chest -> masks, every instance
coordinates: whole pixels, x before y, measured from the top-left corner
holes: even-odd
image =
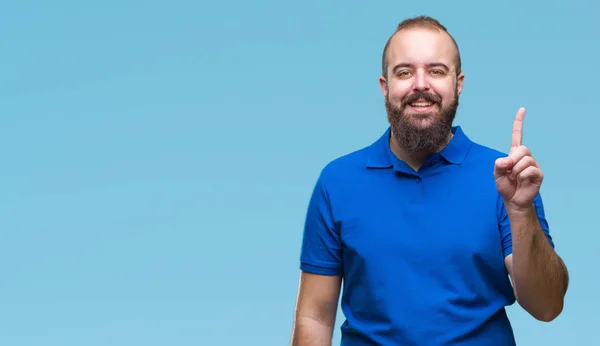
[[[367,186],[357,187],[347,195],[343,210],[338,213],[338,221],[346,263],[379,268],[394,263],[402,264],[406,267],[423,268],[421,267],[443,268],[451,265],[455,268],[466,268],[483,265],[492,269],[503,270],[502,242],[498,225],[498,200],[493,185],[465,179],[455,181],[449,180],[444,185],[434,179],[422,179],[414,178],[396,182],[389,182]]]

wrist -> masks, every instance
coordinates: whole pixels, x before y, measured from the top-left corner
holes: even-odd
[[[510,217],[508,218],[519,217],[531,217],[536,214],[536,210],[535,206],[533,202],[525,206],[518,206],[506,201],[504,201],[505,208],[508,216]]]
[[[513,243],[517,243],[525,241],[525,243],[532,242],[537,233],[536,231],[539,225],[535,206],[532,202],[530,206],[516,206],[506,203],[505,205],[507,214],[510,224]]]

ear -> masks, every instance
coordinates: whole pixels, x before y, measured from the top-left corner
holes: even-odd
[[[464,81],[464,73],[461,72],[458,76],[457,78],[456,85],[457,89],[457,93],[459,96],[461,92],[463,87]]]
[[[382,76],[380,76],[379,79],[380,88],[385,99],[388,95],[388,86],[386,78]]]

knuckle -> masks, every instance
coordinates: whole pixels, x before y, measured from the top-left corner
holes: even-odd
[[[536,164],[536,160],[531,156],[526,156],[525,159],[527,163],[531,165],[535,165]]]

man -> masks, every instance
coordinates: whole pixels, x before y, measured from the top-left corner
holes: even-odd
[[[459,126],[453,124],[464,79],[458,47],[443,25],[431,17],[417,17],[402,22],[385,47],[380,82],[390,125],[381,138],[371,145],[332,161],[321,172],[308,206],[301,253],[301,275],[292,338],[293,346],[330,345],[342,283],[343,289],[341,304],[346,320],[342,327],[342,345],[516,345],[504,307],[516,301],[539,321],[551,321],[562,312],[568,280],[567,270],[554,248],[539,191],[543,178],[541,169],[529,150],[522,142],[522,126],[525,110],[519,109],[515,118],[510,149],[506,155],[471,141]]]

